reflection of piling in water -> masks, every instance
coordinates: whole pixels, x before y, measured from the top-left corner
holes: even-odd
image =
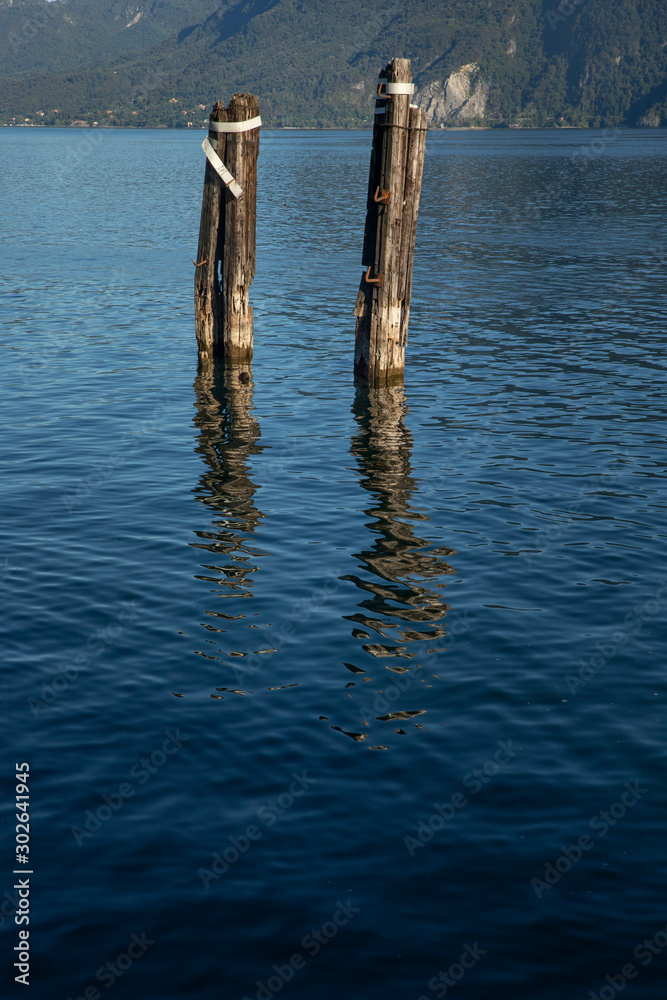
[[[196,531],[202,542],[193,544],[217,554],[224,553],[232,558],[233,566],[206,566],[225,575],[221,577],[203,577],[208,581],[223,584],[232,590],[228,596],[251,596],[245,588],[251,584],[247,578],[256,568],[247,557],[255,555],[244,542],[243,534],[254,532],[264,514],[253,504],[257,486],[251,481],[248,458],[261,452],[259,423],[252,415],[253,385],[250,367],[202,363],[194,384],[197,412],[193,422],[200,431],[196,451],[204,457],[207,466],[196,492],[200,501],[216,513],[215,531]]]
[[[435,623],[445,615],[449,607],[438,592],[423,583],[456,572],[441,556],[449,556],[455,551],[444,547],[431,549],[428,540],[415,536],[411,521],[429,521],[428,517],[411,506],[411,496],[417,485],[411,474],[412,437],[404,421],[408,410],[403,387],[374,387],[358,382],[353,410],[359,429],[350,446],[363,474],[360,484],[373,495],[376,502],[365,512],[376,519],[368,527],[376,537],[373,547],[357,555],[374,578],[369,580],[354,576],[345,577],[370,595],[361,605],[376,615],[395,620]],[[404,640],[433,638],[443,632],[441,627],[427,631],[400,630],[399,634]],[[384,634],[384,628],[394,625],[356,614],[353,619]]]
[[[417,485],[411,474],[412,438],[404,420],[408,409],[402,386],[371,387],[359,379],[353,409],[358,428],[350,445],[361,471],[360,485],[371,493],[374,502],[365,512],[374,519],[366,525],[375,538],[373,546],[356,555],[366,574],[344,576],[368,596],[358,604],[359,612],[345,617],[356,624],[351,634],[362,641],[362,651],[375,659],[378,669],[368,670],[369,662],[344,664],[355,678],[344,686],[356,689],[348,696],[365,728],[375,719],[384,727],[400,722],[422,728],[414,719],[425,715],[424,692],[428,685],[422,668],[443,650],[434,648],[434,641],[446,634],[442,620],[449,609],[438,590],[445,585],[437,580],[455,572],[444,558],[455,551],[445,547],[433,548],[428,541],[415,535],[412,522],[427,522],[430,518],[410,505]],[[357,742],[365,742],[369,734],[333,726]],[[369,749],[387,750],[389,745],[382,743]],[[405,737],[406,730],[398,727],[395,732]],[[422,662],[410,663],[417,655]]]

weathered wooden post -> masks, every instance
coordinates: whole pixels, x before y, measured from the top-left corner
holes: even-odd
[[[409,103],[413,88],[409,59],[393,59],[380,74],[375,113],[362,263],[366,270],[361,282],[354,314],[357,318],[354,373],[375,385],[399,381],[403,376],[411,293],[413,261],[422,178],[426,130],[425,112]]]
[[[217,358],[239,363],[250,362],[253,351],[253,313],[249,303],[249,291],[255,271],[255,241],[257,165],[260,120],[258,98],[249,94],[235,94],[227,109],[219,101],[211,112],[208,135],[202,144],[207,157],[197,259],[195,263],[195,320],[200,360]]]

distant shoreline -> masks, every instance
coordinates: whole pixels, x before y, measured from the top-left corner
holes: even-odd
[[[429,135],[445,135],[455,132],[491,132],[498,133],[524,131],[530,132],[545,131],[580,131],[584,132],[607,131],[612,128],[651,134],[665,130],[667,126],[645,126],[620,124],[612,126],[585,126],[563,125],[523,126],[518,125],[500,126],[432,126],[428,128]],[[0,123],[0,128],[64,130],[147,131],[164,131],[184,133],[209,131],[206,126],[192,127],[179,127],[160,125],[146,126],[122,125],[75,125],[71,124],[49,125],[34,123]],[[312,131],[333,132],[372,131],[373,125],[363,126],[263,126],[264,131]]]

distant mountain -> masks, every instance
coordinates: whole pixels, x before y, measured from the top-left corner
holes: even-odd
[[[441,0],[231,0],[158,0],[130,3],[113,0],[0,0],[0,122],[51,124],[201,125],[214,101],[242,90],[258,93],[267,125],[350,127],[371,124],[377,70],[392,56],[411,57],[417,96],[433,127],[460,125],[534,125],[667,124],[667,3],[663,0]]]
[[[0,75],[18,77],[70,71],[80,67],[98,65],[130,53],[150,48],[191,25],[196,25],[220,7],[220,0],[160,0],[142,3],[132,3],[112,0],[0,0]]]

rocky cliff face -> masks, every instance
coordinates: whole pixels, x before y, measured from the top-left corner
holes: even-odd
[[[417,89],[414,102],[425,110],[430,127],[443,127],[447,124],[465,123],[475,118],[483,119],[486,113],[489,85],[481,76],[479,67],[475,62],[465,65],[442,81],[432,81]]]
[[[113,108],[114,123],[179,126],[220,97],[226,103],[235,91],[259,94],[268,127],[369,127],[379,66],[391,55],[410,56],[418,103],[425,109],[431,129],[480,124],[541,126],[667,126],[667,0],[469,0],[451,4],[438,0],[307,0],[0,0],[0,124],[58,106],[65,120],[97,121]]]

